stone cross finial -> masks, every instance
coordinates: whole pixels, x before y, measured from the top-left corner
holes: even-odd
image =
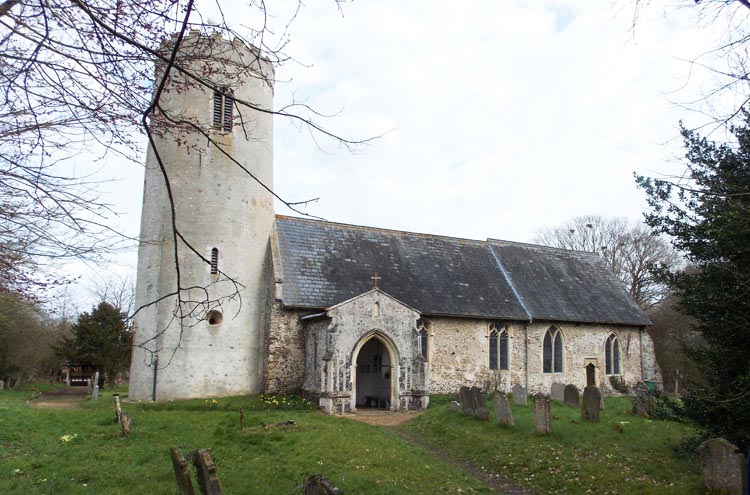
[[[375,272],[373,277],[370,278],[374,281],[374,288],[378,288],[378,280],[379,280],[382,278],[378,276],[377,272]]]

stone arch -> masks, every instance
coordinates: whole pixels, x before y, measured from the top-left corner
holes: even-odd
[[[389,402],[389,410],[398,412],[400,405],[399,391],[400,359],[398,349],[393,340],[383,332],[376,329],[368,332],[361,337],[355,345],[351,354],[351,373],[352,387],[350,405],[352,411],[356,410],[358,395],[358,360],[360,357],[360,353],[369,342],[375,340],[382,344],[388,354],[389,360],[388,366],[389,378],[389,390],[387,394]]]

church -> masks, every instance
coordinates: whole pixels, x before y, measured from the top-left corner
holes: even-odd
[[[505,391],[520,383],[527,391],[548,393],[554,382],[584,386],[586,365],[595,364],[598,384],[606,394],[618,382],[661,381],[647,318],[596,254],[493,239],[473,240],[352,225],[275,214],[273,204],[273,66],[252,47],[192,31],[183,42],[176,60],[195,74],[205,74],[211,84],[199,84],[173,68],[159,97],[163,127],[147,152],[136,292],[135,332],[129,397],[138,400],[163,400],[259,393],[303,393],[328,413],[354,412],[362,407],[400,411],[426,408],[431,394],[455,393],[464,384]],[[172,125],[178,118],[195,123],[190,126]],[[164,65],[157,64],[157,79],[165,74]]]

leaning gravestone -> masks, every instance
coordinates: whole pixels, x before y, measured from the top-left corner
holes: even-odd
[[[569,384],[565,386],[564,393],[564,401],[567,406],[578,408],[579,407],[580,395],[578,388],[574,384]]]
[[[550,398],[552,400],[563,402],[564,400],[564,393],[565,385],[562,383],[556,382],[551,385]]]
[[[633,414],[635,414],[644,417],[650,416],[653,409],[653,401],[648,389],[644,383],[639,383],[632,388],[633,395],[631,399],[633,408],[632,409]]]
[[[512,427],[514,426],[514,421],[507,397],[504,393],[497,392],[494,396],[494,404],[497,423]]]
[[[516,384],[512,389],[513,402],[517,405],[521,405],[526,406],[527,404],[527,395],[526,390],[521,384]]]
[[[0,390],[4,389],[4,381],[2,380],[0,380]]]
[[[549,435],[552,431],[551,420],[550,402],[548,398],[541,393],[534,395],[533,405],[535,432],[541,434]]]
[[[475,409],[474,416],[480,419],[487,420],[489,419],[489,412],[485,396],[481,389],[477,387],[472,387],[471,392],[474,402]]]
[[[216,467],[208,451],[204,449],[200,449],[194,454],[193,462],[196,468],[199,490],[202,495],[222,495],[222,491],[220,482],[216,473]]]
[[[303,488],[304,495],[343,495],[344,493],[329,480],[320,474],[310,476],[304,483]]]
[[[450,407],[452,411],[460,413],[461,411],[461,405],[459,402],[455,401],[451,401],[450,406]]]
[[[733,444],[722,438],[714,438],[702,443],[698,450],[700,455],[702,476],[704,483],[707,488],[731,495],[743,495],[743,480],[745,480],[745,461],[744,457]]]
[[[195,491],[192,483],[190,470],[186,460],[179,451],[177,447],[174,446],[170,448],[170,453],[175,474],[179,495],[195,495]]]
[[[466,386],[462,386],[459,391],[459,396],[461,404],[464,414],[471,415],[471,416],[475,415],[475,402],[470,388]]]
[[[601,399],[602,395],[600,389],[595,386],[589,386],[584,389],[583,398],[583,403],[581,417],[582,419],[586,419],[592,422],[597,422],[599,421],[601,406]]]

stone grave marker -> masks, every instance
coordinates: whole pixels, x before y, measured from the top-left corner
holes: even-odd
[[[486,401],[485,396],[481,389],[475,387],[471,387],[471,394],[474,401],[475,409],[474,416],[481,419],[485,420],[489,420],[489,412]]]
[[[329,480],[320,474],[315,474],[306,479],[303,486],[303,491],[304,495],[344,495],[344,493]]]
[[[120,417],[120,425],[123,435],[128,436],[130,435],[131,431],[132,424],[132,420],[128,414],[123,412]]]
[[[589,386],[584,389],[581,418],[594,422],[598,422],[599,420],[601,408],[601,399],[602,395],[599,388],[595,386]]]
[[[564,400],[564,393],[565,385],[562,383],[556,382],[551,385],[550,398],[552,400],[563,402]]]
[[[179,495],[195,495],[195,491],[192,483],[190,470],[186,460],[179,451],[177,447],[174,446],[170,448],[170,454],[176,479]]]
[[[450,406],[452,411],[460,413],[461,411],[461,405],[459,402],[455,401],[451,401]]]
[[[204,449],[200,449],[194,453],[193,462],[196,468],[198,484],[201,495],[222,495],[222,491],[220,482],[216,472],[216,467],[208,451]]]
[[[495,393],[493,398],[497,423],[512,427],[514,426],[514,422],[508,399],[505,394],[499,392]]]
[[[115,412],[115,419],[119,426],[120,425],[122,424],[121,414],[122,416],[121,400],[119,394],[114,394],[113,398],[114,402]]]
[[[744,495],[745,470],[746,464],[743,454],[739,452],[736,446],[722,438],[714,438],[702,443],[698,450],[701,461],[701,471],[704,484],[707,488],[731,495]]]
[[[475,404],[473,396],[470,387],[462,386],[459,391],[459,396],[462,407],[463,413],[469,415],[475,415]]]
[[[99,371],[95,372],[94,380],[92,384],[92,396],[93,400],[98,400],[99,398],[99,375],[100,377]]]
[[[526,406],[527,404],[527,393],[525,388],[519,384],[515,384],[512,389],[513,403],[517,405],[521,405]]]
[[[534,420],[535,432],[541,434],[551,434],[552,430],[551,421],[550,400],[545,395],[541,393],[534,394],[533,404]]]
[[[564,393],[564,401],[567,406],[578,408],[580,399],[580,393],[577,387],[573,384],[569,384],[565,386]]]
[[[4,381],[2,380],[0,380],[0,390],[4,389]]]
[[[589,363],[586,367],[586,387],[596,386],[596,367],[593,363]]]
[[[632,413],[644,417],[649,417],[653,408],[652,398],[647,387],[644,383],[639,383],[632,388],[633,396],[631,397],[633,409]]]

